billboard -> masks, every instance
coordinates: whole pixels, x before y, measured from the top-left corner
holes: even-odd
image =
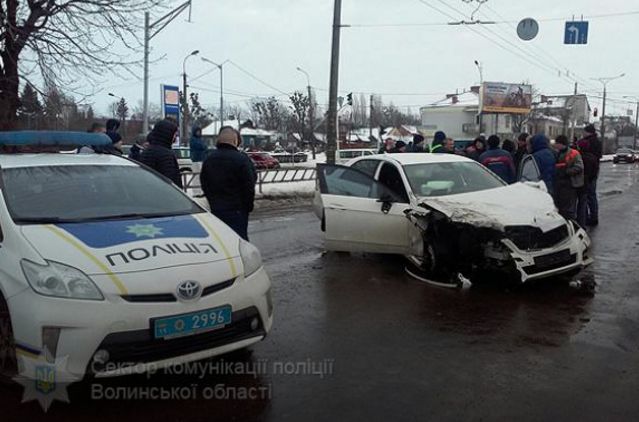
[[[482,112],[485,113],[525,114],[529,113],[531,109],[532,97],[532,86],[524,84],[495,83],[491,82],[485,82],[482,87]]]
[[[180,119],[180,102],[179,87],[175,86],[165,85],[161,85],[161,99],[163,118],[169,118],[174,119],[179,127]]]

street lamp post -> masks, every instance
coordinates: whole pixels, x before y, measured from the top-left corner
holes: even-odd
[[[312,91],[309,74],[305,70],[300,67],[296,67],[297,70],[305,75],[307,80],[307,86],[309,102],[309,122],[310,120],[309,128],[310,126],[309,134],[311,143],[312,157],[314,160],[316,157],[316,148],[314,132],[314,102],[312,96]]]
[[[478,69],[480,77],[479,99],[478,114],[479,132],[480,136],[482,132],[483,118],[483,103],[482,99],[483,85],[483,67],[479,61],[475,60],[474,62]]]
[[[602,140],[602,144],[605,143],[605,116],[606,106],[607,88],[607,84],[612,81],[621,78],[625,76],[625,73],[620,74],[620,75],[612,77],[592,78],[592,79],[602,83],[603,87],[603,103],[602,108],[601,123],[600,128]]]
[[[639,121],[639,98],[630,96],[624,96],[624,98],[627,98],[635,100],[636,102],[635,121],[634,139],[633,142],[633,150],[637,150],[637,144]]]
[[[121,119],[122,129],[123,134],[121,135],[126,136],[126,117],[123,112],[123,114],[119,114],[117,109],[116,108],[116,113],[117,117]],[[119,107],[120,103],[124,100],[124,97],[122,97],[113,93],[109,92],[108,95],[111,97],[117,98],[119,100],[118,105],[118,109]]]
[[[181,130],[180,143],[186,145],[186,140],[188,136],[189,115],[188,98],[188,87],[187,82],[186,63],[189,58],[198,54],[199,54],[199,50],[195,50],[185,57],[183,61],[183,106],[182,121]]]
[[[191,0],[188,0],[154,22],[150,23],[150,13],[145,11],[144,34],[144,73],[143,77],[144,81],[143,108],[143,133],[148,133],[148,99],[149,67],[150,41],[185,10],[189,7],[189,22],[190,20],[190,14]]]
[[[224,123],[224,111],[223,88],[223,66],[230,60],[226,60],[219,64],[209,59],[202,57],[202,61],[203,61],[217,67],[220,72],[220,111],[219,115],[220,123],[220,130]]]

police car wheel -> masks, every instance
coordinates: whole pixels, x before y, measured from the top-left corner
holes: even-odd
[[[17,373],[17,363],[12,326],[8,306],[3,296],[0,294],[0,381],[11,380]]]

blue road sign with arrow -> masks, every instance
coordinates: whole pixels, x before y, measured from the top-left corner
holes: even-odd
[[[565,27],[565,31],[564,44],[574,45],[577,44],[587,44],[588,40],[588,31],[589,23],[586,21],[567,21]]]

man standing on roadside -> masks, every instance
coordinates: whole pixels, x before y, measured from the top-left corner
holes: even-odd
[[[560,214],[568,219],[577,219],[579,224],[583,226],[583,222],[579,219],[576,211],[578,191],[584,186],[584,168],[582,158],[579,152],[569,146],[568,138],[564,135],[560,135],[556,139],[554,147],[557,152],[556,172],[554,186],[554,200]]]
[[[253,211],[255,191],[255,177],[253,171],[253,166],[249,157],[237,149],[239,144],[238,133],[231,127],[227,126],[220,129],[217,141],[217,149],[210,154],[204,162],[200,176],[202,189],[209,203],[211,212],[230,227],[244,239],[248,241],[248,225],[249,213]]]
[[[594,125],[590,124],[585,127],[585,136],[577,142],[578,150],[581,152],[584,164],[584,170],[585,182],[582,194],[579,196],[578,207],[578,215],[586,215],[586,224],[589,226],[598,226],[598,200],[596,191],[602,153],[602,145],[597,135]]]
[[[176,185],[181,188],[183,187],[177,159],[172,150],[172,145],[177,135],[178,126],[171,120],[165,119],[155,124],[148,136],[149,146],[141,153],[139,162],[147,166],[171,180]]]

